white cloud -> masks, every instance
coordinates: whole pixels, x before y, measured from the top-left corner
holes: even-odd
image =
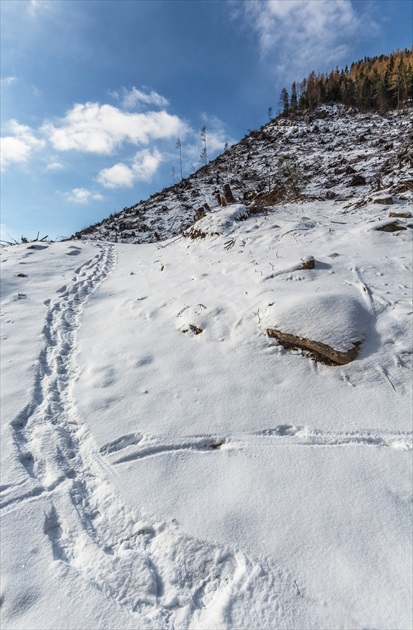
[[[53,10],[53,3],[49,0],[30,0],[27,6],[27,10],[29,14],[33,17],[37,15],[39,11],[43,10],[47,10],[49,11]]]
[[[366,24],[363,16],[357,14],[350,0],[250,0],[243,3],[242,15],[245,22],[253,31],[258,39],[259,48],[263,58],[274,61],[275,69],[284,76],[293,73],[305,75],[312,69],[325,68],[335,65],[349,53],[354,38],[361,33],[363,28],[377,28],[373,23]]]
[[[132,164],[129,166],[123,163],[118,163],[111,167],[101,170],[98,175],[97,180],[100,184],[107,188],[132,187],[136,181],[143,181],[147,182],[151,180],[153,176],[157,171],[162,160],[162,156],[156,148],[152,152],[147,149],[137,152],[134,157]]]
[[[58,123],[46,122],[41,129],[56,150],[61,151],[73,150],[98,154],[111,154],[124,142],[129,142],[135,144],[147,144],[152,140],[172,138],[181,133],[185,133],[186,125],[178,116],[171,115],[164,111],[141,113],[128,113],[110,105],[88,102],[87,104],[75,104]]]
[[[123,163],[117,163],[111,167],[101,170],[98,175],[97,180],[100,184],[107,188],[111,188],[124,187],[129,188],[133,186],[135,179],[135,175],[132,168]]]
[[[6,136],[1,138],[1,171],[5,170],[10,165],[14,163],[23,163],[27,162],[33,151],[43,148],[46,144],[43,140],[36,138],[31,128],[27,126],[19,124],[16,120],[12,119],[7,125],[8,130],[14,135]]]
[[[17,77],[15,76],[10,76],[2,78],[1,77],[0,83],[1,87],[7,87],[12,85],[16,83],[17,81]]]
[[[62,163],[58,161],[50,161],[46,166],[46,170],[51,171],[58,171],[63,169],[64,167]]]
[[[69,201],[73,203],[86,204],[90,201],[100,201],[104,199],[102,195],[97,193],[93,193],[85,188],[75,188],[68,192],[63,193],[64,197]]]
[[[11,163],[21,163],[27,161],[31,151],[30,147],[21,140],[17,138],[9,137],[1,137],[1,170],[5,170]]]
[[[127,109],[133,109],[141,105],[152,105],[156,107],[165,108],[169,105],[169,101],[164,97],[153,90],[148,91],[148,88],[143,87],[142,91],[132,86],[131,90],[124,90],[121,99],[122,106]]]

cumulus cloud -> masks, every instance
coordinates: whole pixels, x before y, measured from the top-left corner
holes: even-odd
[[[141,91],[135,87],[133,87],[129,90],[123,90],[121,101],[122,106],[127,109],[133,109],[142,105],[149,105],[161,108],[167,108],[170,102],[164,97],[158,93],[143,86]]]
[[[129,188],[133,186],[135,179],[135,175],[133,169],[129,166],[121,162],[107,168],[103,169],[98,173],[97,181],[106,188],[113,188],[124,187]]]
[[[68,192],[63,193],[64,196],[69,202],[81,204],[86,204],[92,201],[100,201],[105,198],[100,194],[92,192],[84,188],[75,188]]]
[[[351,41],[365,28],[373,29],[377,26],[371,22],[367,25],[362,14],[357,14],[350,0],[287,0],[251,0],[243,3],[241,14],[248,27],[252,29],[258,39],[258,44],[262,57],[273,60],[277,71],[284,74],[292,72],[306,74],[309,67],[319,68],[334,65],[350,51]]]
[[[127,142],[134,144],[147,144],[152,140],[172,138],[185,132],[186,125],[179,117],[163,111],[140,113],[129,113],[107,104],[102,105],[89,102],[85,104],[77,104],[61,119],[55,124],[51,122],[46,122],[41,129],[56,150],[61,151],[75,150],[87,153],[92,153],[106,155],[112,154],[122,143]]]
[[[137,152],[134,157],[132,164],[129,166],[123,163],[118,163],[109,168],[102,169],[98,174],[97,181],[106,188],[132,187],[136,181],[140,181],[149,182],[157,171],[162,160],[162,156],[159,151],[155,148],[152,152],[147,149]]]
[[[31,128],[27,126],[19,124],[15,119],[8,121],[7,128],[12,135],[6,136],[1,138],[1,169],[2,171],[12,164],[27,162],[33,151],[43,148],[45,144],[44,140],[38,139]]]

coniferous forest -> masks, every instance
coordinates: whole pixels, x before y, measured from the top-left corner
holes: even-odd
[[[370,57],[355,62],[341,70],[337,67],[328,74],[312,72],[300,82],[293,82],[289,94],[285,87],[281,90],[280,101],[280,110],[284,115],[305,109],[312,111],[320,104],[332,104],[339,103],[365,111],[373,110],[384,111],[395,109],[403,109],[413,105],[413,50],[406,49],[385,55]]]

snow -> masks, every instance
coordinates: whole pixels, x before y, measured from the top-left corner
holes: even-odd
[[[411,522],[412,426],[411,229],[391,234],[371,229],[388,209],[370,202],[355,212],[336,202],[318,200],[272,207],[266,214],[252,214],[241,204],[214,209],[192,227],[200,233],[140,246],[93,241],[24,244],[2,248],[2,407],[1,444],[2,626],[9,629],[104,628],[411,628],[412,556]],[[343,367],[318,364],[303,352],[286,350],[265,333],[272,324],[346,350],[346,344],[363,338],[358,358]],[[315,269],[301,268],[313,256]]]
[[[162,191],[76,234],[75,238],[104,240],[129,243],[150,243],[176,235],[191,226],[196,211],[207,203],[212,209],[216,204],[217,193],[222,196],[224,184],[229,184],[235,199],[240,202],[257,201],[279,184],[284,188],[283,201],[299,198],[308,201],[334,199],[340,202],[344,213],[365,206],[378,198],[393,197],[399,205],[411,199],[412,181],[412,110],[382,114],[373,112],[353,114],[340,105],[322,107],[310,114],[302,112],[287,118],[276,118],[261,128],[250,133],[240,142],[178,184]],[[355,175],[364,178],[365,185],[353,186],[352,180]]]
[[[293,335],[327,344],[338,351],[345,352],[353,347],[353,345],[364,340],[368,329],[371,328],[371,315],[358,298],[354,298],[350,293],[313,293],[300,291],[298,295],[293,295],[283,302],[274,304],[266,311],[266,319],[269,327],[275,324],[276,328]]]
[[[275,119],[184,181],[61,243],[38,242],[1,249],[1,519],[1,622],[7,629],[248,628],[412,628],[412,555],[411,518],[412,476],[412,219],[396,218],[402,229],[387,233],[380,229],[395,221],[388,213],[412,213],[411,113],[349,115],[342,107],[325,107],[310,118]],[[271,327],[346,351],[361,340],[358,358],[342,367],[315,362],[304,350],[287,350],[266,334]],[[286,168],[295,174],[301,194],[288,192],[279,205],[265,197]],[[213,208],[225,182],[241,203]],[[211,206],[204,217],[193,223],[196,208]],[[352,186],[353,174],[363,175],[366,185]],[[393,204],[376,203],[390,197]]]

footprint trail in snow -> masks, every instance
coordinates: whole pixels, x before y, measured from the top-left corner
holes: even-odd
[[[13,510],[25,501],[37,500],[40,496],[47,500],[43,529],[50,542],[53,559],[81,579],[85,579],[121,608],[136,616],[140,627],[238,626],[247,624],[244,611],[249,611],[250,621],[263,627],[278,621],[265,618],[269,610],[279,610],[280,620],[311,624],[306,600],[297,597],[293,577],[274,564],[269,565],[247,558],[244,554],[185,536],[174,527],[133,514],[114,490],[110,482],[112,472],[103,455],[138,446],[143,436],[135,434],[122,437],[98,451],[94,440],[78,415],[72,396],[72,387],[77,376],[76,355],[76,335],[83,309],[88,299],[108,276],[117,261],[113,246],[103,245],[96,256],[76,270],[71,282],[61,288],[49,307],[43,331],[45,343],[39,355],[31,400],[10,425],[20,461],[29,475],[27,483],[5,489],[2,510]],[[207,438],[188,438],[188,448],[220,448],[220,444]],[[144,447],[160,453],[159,440],[155,439]],[[177,445],[164,445],[163,450],[177,450]]]

